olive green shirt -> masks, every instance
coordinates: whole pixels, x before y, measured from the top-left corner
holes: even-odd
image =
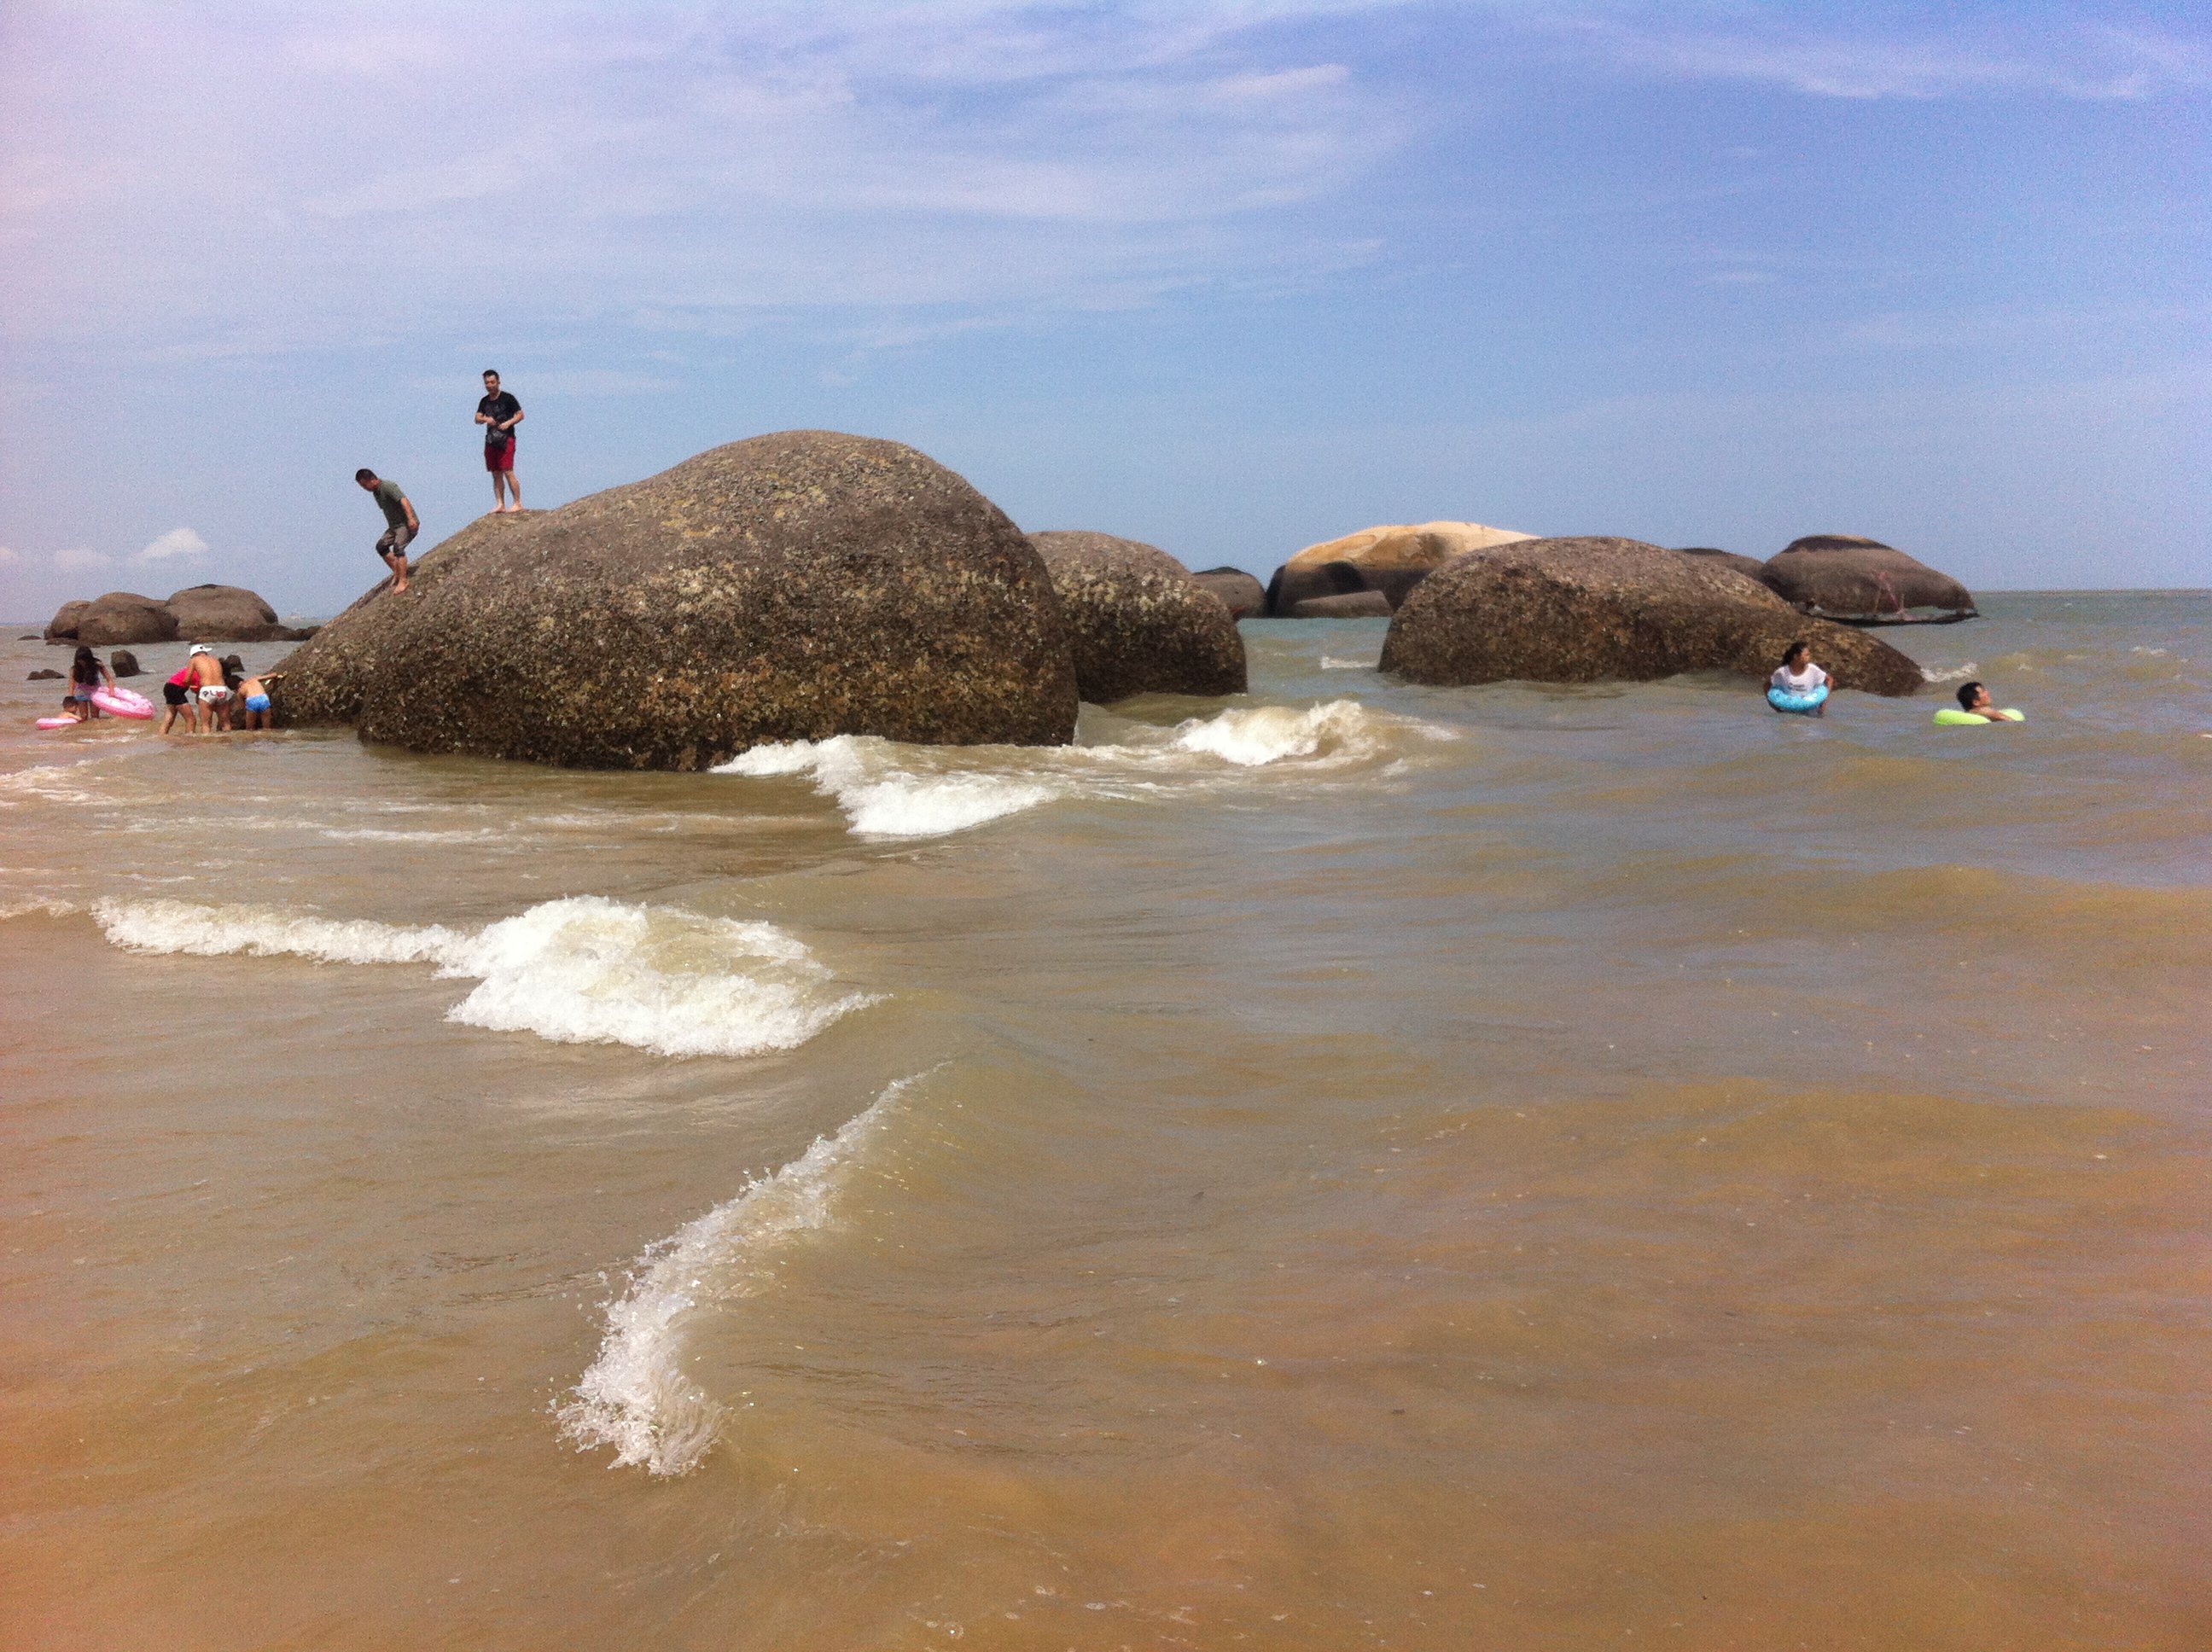
[[[380,478],[372,490],[372,495],[381,508],[389,525],[394,528],[404,528],[407,525],[409,511],[405,495],[398,483],[388,478]]]

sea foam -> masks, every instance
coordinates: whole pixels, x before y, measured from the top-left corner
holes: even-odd
[[[1281,707],[1234,708],[1208,719],[1191,720],[1177,727],[1173,744],[1176,750],[1210,754],[1242,767],[1255,767],[1320,755],[1353,756],[1373,755],[1377,750],[1380,730],[1376,715],[1355,700],[1336,700],[1301,709]]]
[[[432,963],[442,975],[479,981],[446,1019],[495,1030],[523,1030],[556,1043],[617,1042],[670,1056],[743,1055],[798,1046],[871,997],[842,989],[802,943],[769,924],[708,917],[666,908],[635,906],[595,896],[550,901],[471,934],[440,926],[392,926],[364,920],[340,920],[249,906],[204,907],[171,900],[104,901],[94,911],[110,941],[131,951],[167,954],[293,956],[344,964]]]
[[[641,1256],[628,1293],[607,1309],[607,1328],[598,1356],[558,1412],[564,1433],[581,1450],[609,1446],[617,1453],[610,1467],[642,1466],[655,1475],[682,1475],[698,1465],[714,1444],[725,1412],[721,1404],[684,1374],[683,1361],[689,1327],[701,1308],[756,1294],[766,1281],[775,1251],[791,1236],[826,1227],[832,1220],[837,1193],[872,1139],[878,1134],[913,1079],[897,1080],[833,1135],[817,1139],[805,1153],[678,1230]]]
[[[1130,796],[1165,785],[1188,786],[1269,766],[1319,775],[1342,766],[1392,757],[1415,742],[1455,738],[1445,729],[1340,699],[1306,707],[1240,706],[1168,727],[1131,722],[1121,724],[1117,740],[1061,747],[921,747],[871,736],[844,736],[757,746],[715,768],[715,774],[750,776],[803,775],[837,803],[854,831],[879,838],[933,835],[963,830],[1069,796]]]
[[[961,830],[1050,801],[1059,788],[1038,780],[969,772],[927,773],[902,768],[898,744],[878,737],[844,735],[823,740],[772,744],[751,749],[716,768],[714,773],[760,776],[810,774],[818,791],[835,798],[855,831],[875,836],[933,835]]]

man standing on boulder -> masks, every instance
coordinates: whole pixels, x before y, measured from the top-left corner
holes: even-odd
[[[387,529],[376,543],[376,552],[393,572],[395,593],[404,593],[409,588],[409,569],[405,548],[419,532],[419,520],[410,501],[396,483],[380,478],[373,470],[364,467],[356,471],[356,483],[374,495],[387,521]]]
[[[518,513],[521,510],[519,483],[514,474],[515,445],[513,428],[526,416],[517,398],[501,389],[500,375],[494,370],[486,370],[482,376],[486,393],[480,400],[474,421],[485,428],[485,466],[492,477],[495,492],[495,514],[510,509]],[[512,507],[503,501],[511,495]]]

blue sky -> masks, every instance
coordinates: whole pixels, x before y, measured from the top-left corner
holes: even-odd
[[[1190,563],[1268,569],[1300,546],[1377,522],[1449,518],[1770,553],[1802,532],[1869,532],[1985,587],[2212,585],[2212,361],[2207,331],[2212,27],[2197,6],[1462,3],[1273,0],[1130,3],[150,5],[15,3],[0,15],[0,613],[31,618],[71,596],[220,580],[253,585],[288,612],[331,612],[377,578],[374,507],[349,481],[362,463],[402,481],[437,538],[490,503],[471,416],[479,368],[495,364],[529,410],[519,450],[527,503],[553,505],[762,430],[819,425],[908,440],[965,474],[1027,528],[1088,527],[1153,540]]]

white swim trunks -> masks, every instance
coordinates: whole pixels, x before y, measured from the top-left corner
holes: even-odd
[[[228,686],[215,684],[202,687],[199,691],[199,696],[203,703],[211,705],[221,704],[231,698],[232,691]]]

